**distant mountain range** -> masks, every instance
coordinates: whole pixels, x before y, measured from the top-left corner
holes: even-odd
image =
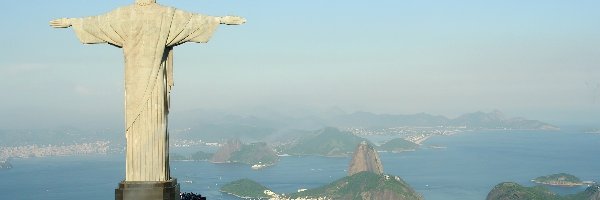
[[[423,113],[413,114],[378,114],[367,112],[346,113],[338,109],[334,109],[324,112],[309,112],[304,115],[270,111],[266,110],[264,112],[244,113],[246,114],[215,111],[199,110],[171,113],[169,124],[171,139],[201,140],[207,142],[223,142],[229,139],[238,138],[245,142],[255,142],[262,141],[270,143],[290,141],[295,140],[323,127],[334,127],[342,129],[359,127],[366,128],[423,127],[461,127],[472,130],[477,129],[548,130],[558,130],[557,126],[535,120],[507,117],[499,111],[468,113],[455,118],[450,118],[443,116]],[[38,144],[43,145],[51,144],[60,145],[107,140],[121,148],[124,144],[124,130],[120,129],[87,130],[70,127],[63,127],[45,130],[8,130],[0,128],[0,146],[17,146]]]
[[[341,129],[358,127],[367,128],[426,127],[458,127],[469,130],[486,129],[531,130],[558,130],[559,127],[536,120],[508,117],[499,111],[467,113],[455,118],[450,118],[443,116],[423,113],[413,114],[378,114],[367,112],[346,113],[338,110],[326,113],[318,113],[301,116],[291,116],[280,113],[244,114],[221,113],[199,110],[194,112],[190,111],[180,115],[175,114],[170,125],[175,129],[183,129],[187,131],[170,131],[174,138],[184,137],[188,139],[200,139],[215,142],[236,138],[249,142],[264,141],[268,142],[279,141],[283,139],[296,139],[300,135],[304,135],[308,132],[326,127],[336,127]]]
[[[379,128],[387,128],[407,126],[415,126],[436,127],[440,126],[451,127],[464,127],[468,129],[508,129],[531,130],[556,130],[560,129],[556,126],[535,120],[530,120],[522,118],[512,118],[506,117],[501,111],[493,111],[488,113],[484,112],[478,112],[465,114],[453,119],[438,115],[432,115],[424,113],[405,115],[379,114],[375,114],[367,112],[357,112],[350,114],[337,116],[331,119],[330,123],[335,126],[342,127],[356,127]]]

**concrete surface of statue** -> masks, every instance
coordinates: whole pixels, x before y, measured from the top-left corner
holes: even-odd
[[[191,13],[170,7],[159,5],[153,0],[138,0],[133,4],[118,8],[105,14],[95,16],[79,18],[64,18],[51,21],[50,26],[57,28],[65,28],[72,27],[77,36],[82,43],[89,44],[107,43],[122,49],[125,57],[125,116],[126,126],[125,132],[127,144],[126,153],[126,174],[125,181],[131,182],[140,181],[170,181],[169,156],[169,136],[167,132],[167,116],[169,112],[170,92],[173,85],[173,47],[188,42],[204,43],[208,42],[219,24],[236,25],[246,23],[244,18],[234,16],[216,17]]]

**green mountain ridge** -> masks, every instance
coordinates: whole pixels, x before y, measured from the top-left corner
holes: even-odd
[[[380,175],[370,172],[364,171],[351,176],[345,177],[325,186],[288,195],[293,198],[306,197],[316,198],[319,197],[326,197],[332,199],[359,200],[420,200],[424,198],[408,185],[407,183],[399,177],[385,174]]]
[[[329,127],[317,131],[315,135],[305,137],[299,140],[289,148],[282,150],[286,153],[292,155],[307,155],[330,156],[346,156],[351,155],[357,145],[366,140],[366,139],[356,136],[348,132],[342,132],[335,128]]]
[[[596,185],[590,186],[584,191],[576,194],[561,196],[550,191],[546,188],[542,186],[525,187],[516,183],[510,182],[505,182],[497,185],[490,191],[486,199],[487,200],[600,200],[600,186]]]
[[[257,164],[270,165],[275,164],[279,159],[278,155],[264,142],[260,142],[256,143],[252,143],[247,145],[243,145],[240,150],[233,152],[229,161],[236,163],[241,163],[253,165]]]
[[[276,163],[279,159],[275,151],[264,142],[260,142],[248,144],[243,144],[240,140],[235,139],[229,140],[222,146],[219,149],[212,157],[210,160],[214,163],[240,163],[252,165],[258,164],[267,165],[272,165]]]
[[[262,199],[260,198],[268,199],[269,196],[264,193],[264,191],[269,189],[262,185],[252,180],[248,179],[239,179],[241,180],[234,181],[226,184],[221,187],[220,191],[233,195],[240,198],[247,198]]]
[[[299,192],[286,195],[280,195],[269,190],[265,187],[253,181],[244,179],[233,182],[223,187],[222,191],[226,192],[239,197],[256,198],[265,198],[261,191],[272,199],[327,199],[360,200],[421,200],[424,198],[409,186],[410,185],[397,176],[383,174],[383,166],[379,157],[373,146],[365,141],[363,141],[356,145],[348,171],[348,175],[329,184],[318,188],[305,190],[299,190]],[[339,134],[346,134],[340,132],[336,129],[326,129],[321,131],[320,135],[335,136],[339,136]]]
[[[327,185],[315,189],[311,189],[283,196],[287,199],[305,199],[309,198],[316,199],[320,197],[328,199],[361,200],[423,200],[423,197],[413,189],[403,180],[399,177],[385,174],[380,175],[370,172],[365,171],[339,179]],[[242,198],[266,199],[273,196],[266,195],[264,191],[270,189],[254,181],[247,179],[242,179],[227,184],[222,187],[220,191]]]

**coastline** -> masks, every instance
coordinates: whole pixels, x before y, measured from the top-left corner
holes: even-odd
[[[5,170],[12,169],[13,166],[11,164],[8,160],[0,160],[0,170]]]
[[[567,182],[555,181],[547,182],[531,180],[533,182],[537,184],[544,185],[559,187],[573,187],[586,186],[588,187],[594,184],[596,183],[592,181],[583,181],[579,183],[577,182]]]
[[[269,199],[269,197],[247,197],[241,196],[228,192],[222,190],[218,190],[221,192],[229,195],[234,196],[238,198],[245,199],[255,199],[259,200],[264,199]]]

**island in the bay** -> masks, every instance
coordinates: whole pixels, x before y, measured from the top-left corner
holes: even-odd
[[[534,179],[531,181],[538,184],[556,186],[562,186],[569,187],[586,185],[589,186],[595,183],[591,181],[583,181],[581,180],[577,177],[573,175],[565,173],[557,173],[559,174],[554,174],[545,176],[541,176]]]
[[[335,157],[348,156],[352,153],[355,147],[365,139],[357,136],[349,132],[341,131],[336,128],[331,127],[327,127],[299,139],[286,147],[282,147],[282,152],[291,155],[311,155]]]
[[[392,152],[399,152],[410,151],[414,151],[419,148],[419,144],[407,140],[402,138],[396,138],[386,142],[377,148],[381,151]]]
[[[190,155],[183,155],[179,153],[171,153],[169,158],[173,161],[209,161],[216,164],[238,163],[250,165],[252,169],[260,169],[274,165],[279,161],[279,157],[275,151],[265,142],[259,142],[246,144],[238,139],[228,139],[225,143],[221,144],[216,153],[209,153],[202,151],[198,151]]]
[[[552,192],[543,186],[525,187],[516,183],[510,182],[506,182],[496,185],[488,194],[486,200],[600,200],[600,185],[593,185],[589,187],[584,191],[574,194],[562,196]]]
[[[424,198],[410,187],[410,185],[397,176],[384,174],[382,165],[378,155],[372,145],[365,141],[361,141],[357,146],[348,171],[349,175],[324,186],[313,189],[300,189],[295,193],[285,195],[276,193],[254,181],[246,179],[235,181],[222,186],[221,191],[241,198],[266,199],[280,200],[303,199],[338,199],[359,200],[366,199],[389,200],[421,200]]]
[[[223,146],[222,145],[219,149],[212,157],[210,161],[214,163],[239,163],[251,165],[252,169],[260,169],[266,167],[271,166],[275,164],[279,161],[279,158],[275,151],[267,144],[263,142],[261,142],[246,144],[237,139],[228,140]]]
[[[298,139],[290,144],[282,145],[281,150],[284,154],[300,156],[310,155],[313,156],[340,157],[351,156],[356,146],[363,142],[368,142],[371,146],[375,146],[368,140],[358,136],[349,131],[342,131],[336,128],[331,127],[327,127],[302,138]],[[419,148],[420,145],[414,142],[404,138],[394,138],[375,148],[379,151],[398,153],[408,151],[414,151]]]
[[[357,136],[350,132],[331,127],[327,127],[310,133],[290,143],[281,144],[274,149],[268,144],[264,142],[245,144],[239,139],[230,139],[220,145],[216,153],[208,153],[199,151],[191,155],[182,155],[174,152],[170,157],[172,161],[209,161],[213,163],[239,163],[251,165],[251,169],[259,169],[274,165],[279,161],[279,157],[287,155],[298,156],[315,156],[340,157],[351,156],[356,146],[362,143],[367,143],[371,148],[375,145],[364,138]],[[415,151],[420,145],[402,138],[396,138],[386,142],[380,146],[376,146],[376,149],[381,151],[397,153],[407,151]]]

